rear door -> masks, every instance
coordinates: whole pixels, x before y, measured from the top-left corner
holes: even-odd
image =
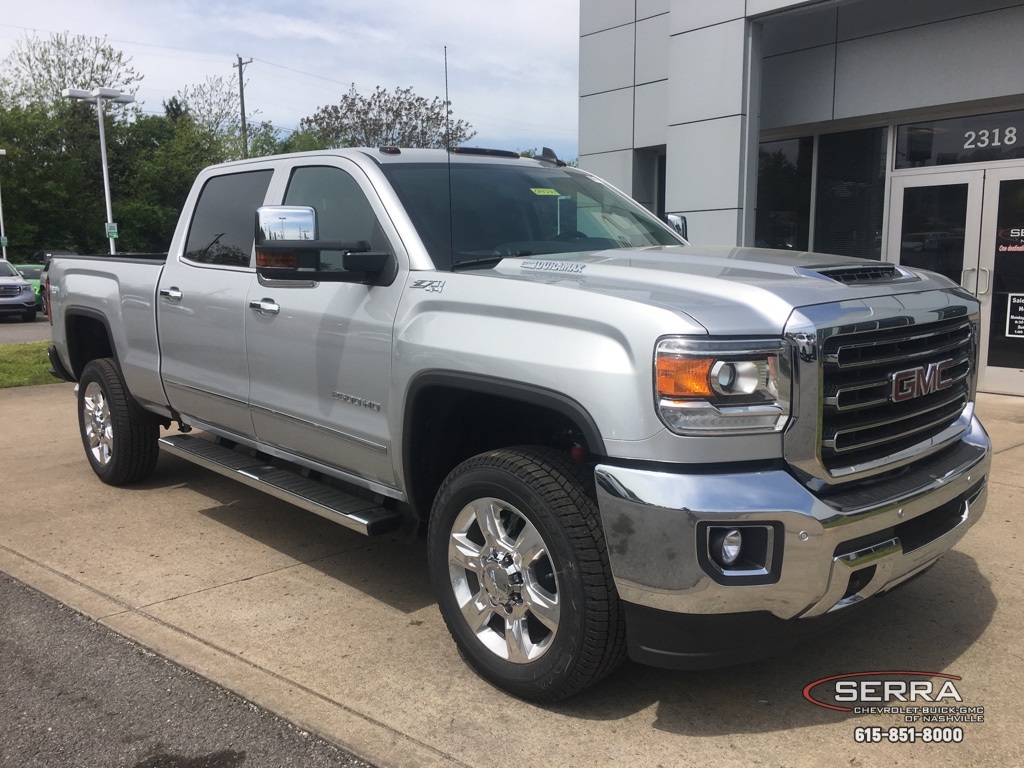
[[[184,245],[177,254],[171,253],[159,286],[157,317],[161,350],[161,373],[169,403],[192,424],[215,427],[220,431],[251,438],[255,435],[247,403],[249,381],[245,342],[246,294],[256,275],[251,263],[254,240],[256,208],[264,204],[274,170],[262,169],[212,176],[201,189]]]

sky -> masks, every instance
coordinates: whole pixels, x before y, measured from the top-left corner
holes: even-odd
[[[455,118],[469,122],[478,132],[469,145],[515,150],[551,146],[563,159],[577,158],[579,0],[339,0],[254,0],[244,3],[228,0],[7,0],[0,22],[0,61],[8,55],[21,37],[65,32],[100,37],[132,58],[131,64],[144,78],[136,94],[145,112],[162,113],[162,103],[186,86],[204,83],[209,76],[232,77],[237,55],[253,62],[245,66],[245,111],[258,110],[257,120],[270,120],[276,126],[290,131],[320,106],[337,103],[352,83],[366,96],[376,88],[412,87],[419,96],[445,96],[444,50],[447,46],[449,93]]]

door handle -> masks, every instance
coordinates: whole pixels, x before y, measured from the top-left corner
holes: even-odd
[[[280,312],[280,306],[271,299],[267,298],[259,300],[253,300],[249,302],[249,308],[261,314],[276,314]]]
[[[986,268],[979,268],[979,273],[984,273],[986,278],[985,289],[977,291],[977,295],[983,295],[988,294],[991,288],[991,271]]]
[[[176,287],[171,287],[166,289],[160,289],[159,294],[173,302],[178,302],[182,300],[183,296],[183,292]]]
[[[969,273],[973,273],[977,272],[977,268],[966,268],[962,270],[961,277],[961,286],[967,290],[971,290],[966,286],[966,277]],[[975,290],[977,287],[977,280],[976,282]]]

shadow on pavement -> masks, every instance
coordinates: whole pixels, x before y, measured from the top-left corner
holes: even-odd
[[[856,715],[817,708],[802,697],[807,684],[831,675],[854,672],[893,670],[943,671],[956,674],[956,661],[980,636],[992,620],[998,601],[972,557],[955,550],[946,554],[928,573],[852,615],[849,621],[777,657],[732,668],[692,672],[666,671],[630,663],[584,695],[552,709],[573,718],[613,721],[657,705],[656,729],[680,735],[695,736],[771,732],[826,723]]]
[[[828,723],[854,715],[816,707],[803,698],[803,688],[810,682],[841,673],[892,670],[943,671],[956,674],[956,660],[977,640],[992,620],[998,600],[972,557],[952,550],[923,576],[865,605],[840,626],[816,636],[775,658],[731,668],[687,672],[662,670],[628,662],[618,671],[583,695],[547,709],[572,718],[601,721],[621,720],[654,705],[657,709],[656,728],[679,735],[696,736],[770,732]],[[129,489],[142,491],[183,485],[217,503],[199,512],[211,519],[305,564],[399,611],[410,613],[435,603],[428,579],[426,544],[422,538],[410,543],[390,537],[368,538],[172,456],[163,455],[152,480]]]
[[[426,543],[421,538],[409,543],[393,536],[366,537],[335,523],[176,457],[162,453],[155,474],[145,483],[124,487],[125,491],[140,492],[184,486],[216,503],[199,513],[353,588],[403,613],[412,613],[435,602],[427,576]]]

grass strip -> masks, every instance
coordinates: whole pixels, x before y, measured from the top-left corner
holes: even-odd
[[[46,351],[50,341],[32,343],[0,345],[0,388],[8,388],[41,384],[59,383],[49,372],[50,366]]]

